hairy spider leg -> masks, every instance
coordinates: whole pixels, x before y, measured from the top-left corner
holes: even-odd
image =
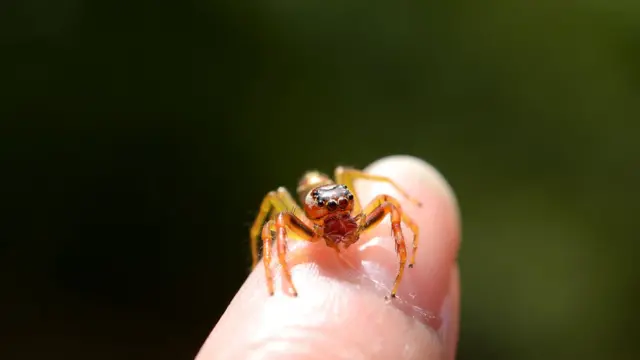
[[[396,199],[391,196],[382,194],[378,196],[372,200],[364,210],[364,214],[368,214],[372,213],[375,209],[383,203],[386,202],[392,203],[399,211],[401,216],[402,222],[410,229],[413,234],[412,249],[412,254],[408,265],[410,269],[414,267],[414,266],[419,243],[419,228],[417,224],[403,211],[401,206],[397,199]],[[378,222],[382,220],[382,218],[378,220]],[[371,228],[370,226],[367,228]]]
[[[387,214],[391,214],[391,224],[392,232],[395,242],[396,252],[399,258],[399,267],[390,297],[395,297],[400,283],[403,277],[407,255],[405,242],[400,223],[404,222],[417,234],[417,226],[412,222],[410,218],[406,217],[403,212],[398,201],[394,198],[388,195],[378,195],[368,204],[364,212],[366,219],[362,232],[366,231],[378,225]],[[417,244],[414,238],[414,256]]]
[[[352,168],[340,166],[335,169],[334,177],[335,177],[336,183],[346,185],[355,195],[353,213],[357,213],[361,210],[361,206],[359,198],[356,193],[354,185],[354,180],[360,179],[387,183],[394,187],[401,195],[420,208],[422,205],[418,200],[412,197],[395,182],[391,178],[371,174]]]
[[[354,204],[353,213],[358,213],[361,209],[361,205],[353,184],[354,180],[361,179],[388,183],[391,185],[406,198],[417,206],[421,207],[422,205],[419,201],[412,197],[391,179],[386,177],[374,175],[352,168],[342,167],[337,167],[335,171],[336,183],[344,184],[354,192]],[[418,227],[410,217],[401,211],[402,220],[411,230],[413,234],[412,255],[409,264],[410,269],[414,266],[418,247],[419,231]],[[369,213],[376,205],[375,201],[371,201],[367,209],[364,210],[364,213]],[[395,198],[389,197],[396,207],[401,208],[399,203]]]
[[[267,285],[270,296],[274,294],[272,273],[270,268],[271,264],[271,258],[272,228],[275,232],[278,259],[281,266],[283,277],[289,284],[289,291],[293,296],[297,296],[297,291],[293,283],[290,270],[286,261],[287,247],[287,227],[298,235],[301,239],[312,242],[318,239],[312,227],[310,227],[301,219],[289,212],[279,212],[273,220],[268,221],[264,226],[262,231],[263,249],[263,260],[265,268],[265,274],[267,278]]]
[[[272,229],[275,225],[275,221],[271,220],[263,225],[261,237],[263,241],[263,261],[267,286],[268,292],[271,297],[274,293],[273,278],[270,265],[271,264],[272,250],[273,237],[272,233]]]
[[[256,267],[258,260],[258,238],[261,228],[264,224],[269,214],[273,214],[272,219],[279,212],[289,211],[304,218],[305,223],[309,224],[310,222],[304,216],[302,209],[298,205],[288,191],[284,187],[280,187],[275,191],[269,192],[264,198],[261,204],[259,212],[250,230],[252,258],[252,268]]]

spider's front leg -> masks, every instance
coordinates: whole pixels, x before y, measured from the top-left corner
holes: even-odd
[[[272,251],[271,247],[272,239],[272,228],[275,232],[278,259],[282,269],[283,278],[289,283],[289,291],[293,296],[297,296],[297,291],[293,283],[290,270],[286,261],[287,247],[287,228],[291,230],[304,240],[313,241],[317,240],[316,234],[313,228],[309,226],[301,219],[289,212],[280,212],[276,215],[275,220],[271,220],[265,224],[262,231],[263,249],[263,260],[269,295],[274,295],[273,278],[271,268],[271,257]]]
[[[270,213],[277,213],[287,211],[296,214],[300,216],[304,216],[302,211],[288,191],[283,186],[274,191],[269,192],[262,201],[259,211],[250,230],[250,235],[252,258],[252,268],[254,268],[258,261],[258,237],[261,228],[265,223],[265,221]],[[308,225],[310,223],[305,220]]]
[[[409,267],[412,267],[415,260],[415,255],[417,248],[417,236],[418,230],[417,226],[409,217],[405,215],[398,201],[394,198],[388,195],[377,195],[369,204],[364,211],[365,218],[362,232],[369,230],[378,225],[387,214],[391,214],[391,226],[399,261],[399,267],[390,297],[395,297],[403,276],[407,257],[406,244],[402,231],[401,224],[403,222],[414,232],[413,255]]]

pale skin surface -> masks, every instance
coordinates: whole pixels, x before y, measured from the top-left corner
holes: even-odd
[[[459,279],[456,259],[460,242],[458,207],[452,191],[443,178],[435,169],[421,160],[406,156],[393,156],[376,161],[364,170],[371,173],[390,177],[423,204],[421,209],[414,206],[387,184],[357,181],[356,190],[364,203],[383,193],[397,197],[403,208],[417,223],[420,229],[420,247],[414,269],[406,269],[396,300],[384,301],[398,267],[388,216],[375,230],[364,236],[340,257],[323,243],[289,242],[289,256],[293,280],[298,290],[298,297],[288,296],[281,280],[279,267],[274,263],[275,296],[268,296],[263,266],[257,266],[237,294],[205,342],[196,358],[200,360],[299,359],[381,360],[454,359],[458,336],[459,308]],[[411,231],[403,226],[406,238],[410,238]]]

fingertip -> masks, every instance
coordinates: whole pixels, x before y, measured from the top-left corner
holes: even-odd
[[[456,336],[458,317],[456,300],[451,301],[451,278],[459,240],[457,206],[453,191],[442,175],[431,165],[419,158],[405,155],[396,155],[383,158],[372,163],[365,171],[389,177],[419,201],[415,202],[397,196],[403,207],[420,225],[420,247],[413,270],[407,272],[397,295],[377,292],[377,286],[369,286],[370,279],[390,286],[397,270],[397,261],[388,224],[379,227],[372,232],[383,231],[382,243],[389,248],[378,258],[365,251],[357,252],[366,265],[368,278],[362,277],[359,271],[349,270],[338,260],[333,251],[320,244],[305,244],[313,262],[292,268],[292,275],[301,296],[295,297],[279,294],[267,296],[262,266],[256,268],[219,322],[202,349],[198,359],[234,359],[260,355],[263,359],[280,358],[314,359],[323,356],[323,352],[336,355],[355,354],[352,358],[389,359],[441,359],[441,353]],[[357,192],[366,202],[381,193],[396,194],[395,190],[387,184],[363,181],[356,184]],[[424,311],[441,316],[445,324],[436,328],[420,317]],[[371,269],[386,266],[385,274],[377,277]],[[399,303],[407,303],[412,310],[400,309]],[[395,297],[387,299],[389,303],[384,302],[384,295]],[[372,348],[371,339],[380,344]]]
[[[406,272],[397,294],[399,299],[405,299],[411,306],[404,310],[411,311],[413,305],[439,316],[439,325],[431,325],[438,331],[440,327],[450,328],[441,322],[457,319],[456,315],[443,313],[458,310],[451,307],[443,307],[450,292],[450,275],[457,266],[456,262],[461,240],[458,203],[453,190],[445,178],[434,166],[419,158],[407,155],[395,155],[379,159],[365,168],[366,172],[390,178],[409,195],[418,199],[423,206],[418,208],[389,184],[364,180],[355,186],[365,203],[380,194],[392,195],[400,202],[402,209],[417,225],[419,231],[415,261],[407,264],[411,270]],[[370,243],[362,246],[370,251],[362,258],[376,258],[376,272],[377,280],[389,283],[393,280],[397,264],[394,241],[388,234],[388,219],[387,224],[383,223],[369,233]],[[387,271],[378,271],[382,265]],[[411,243],[407,240],[408,249]]]
[[[384,157],[373,162],[365,168],[367,172],[389,176],[399,183],[409,191],[428,188],[430,192],[436,192],[444,194],[450,200],[457,205],[456,197],[452,188],[440,171],[435,166],[420,158],[409,155],[392,155]],[[425,207],[426,205],[422,198],[418,197],[417,207]]]

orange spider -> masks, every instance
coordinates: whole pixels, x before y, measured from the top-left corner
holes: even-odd
[[[391,214],[391,226],[399,261],[399,267],[390,297],[395,297],[404,272],[407,255],[405,242],[401,227],[401,221],[413,231],[413,250],[409,267],[413,267],[418,245],[418,227],[402,210],[400,204],[394,197],[387,195],[378,195],[362,210],[358,197],[352,192],[354,180],[359,179],[387,182],[418,207],[422,205],[407,194],[394,182],[386,177],[369,174],[352,168],[338,167],[335,171],[335,182],[328,176],[317,171],[308,171],[298,183],[297,194],[303,207],[303,211],[284,187],[268,193],[260,206],[260,210],[250,231],[253,268],[258,264],[258,236],[262,227],[261,237],[263,242],[263,259],[269,295],[275,294],[271,270],[272,244],[274,238],[277,245],[277,252],[284,278],[289,284],[289,291],[294,296],[298,295],[291,278],[290,270],[286,263],[287,241],[287,231],[290,230],[301,239],[312,242],[324,239],[326,245],[340,252],[340,245],[344,250],[359,240],[361,234],[379,224],[387,214]],[[273,214],[269,220],[265,223],[269,214]]]

